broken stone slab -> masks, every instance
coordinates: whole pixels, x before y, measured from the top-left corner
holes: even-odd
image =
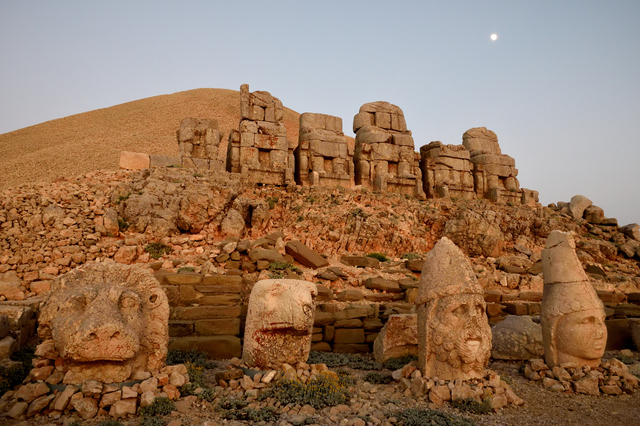
[[[22,306],[0,305],[0,316],[6,316],[11,330],[18,330],[24,326],[33,316],[33,310],[28,307]]]
[[[370,277],[365,280],[364,284],[366,288],[374,290],[384,291],[392,293],[400,293],[405,290],[401,289],[398,283],[394,281],[387,280],[383,278],[379,277]]]
[[[624,233],[624,234],[630,238],[632,238],[637,241],[640,241],[640,227],[637,223],[633,223],[624,226],[619,229],[619,231]]]
[[[150,167],[150,157],[148,154],[135,152],[125,151],[121,151],[119,162],[119,168],[127,170],[140,170],[145,169]]]
[[[271,262],[284,262],[285,260],[282,254],[275,250],[266,249],[262,248],[254,248],[249,252],[249,256],[252,262],[255,263],[261,260]]]
[[[380,261],[372,257],[364,256],[352,256],[344,255],[339,259],[342,263],[349,266],[360,267],[369,267],[378,269],[380,266]]]
[[[417,314],[398,314],[396,315],[391,315],[374,342],[373,351],[376,361],[383,362],[390,358],[408,355],[418,355]]]
[[[328,261],[316,252],[310,249],[300,241],[294,240],[287,242],[285,248],[287,253],[291,255],[294,259],[304,266],[315,269],[328,265]]]

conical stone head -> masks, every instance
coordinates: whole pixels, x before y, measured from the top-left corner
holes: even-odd
[[[584,271],[575,251],[575,245],[572,234],[559,231],[552,231],[547,240],[546,247],[542,252],[544,286],[541,313],[541,322],[546,363],[551,367],[566,363],[584,366],[597,367],[605,350],[607,338],[604,307]]]
[[[418,314],[418,343],[419,347],[418,364],[423,376],[449,380],[478,378],[482,377],[490,356],[491,344],[491,332],[486,314],[486,304],[483,297],[483,289],[479,284],[467,257],[450,239],[443,237],[428,254],[424,263],[420,285],[416,302]]]

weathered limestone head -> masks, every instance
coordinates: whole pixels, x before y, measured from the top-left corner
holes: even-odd
[[[271,279],[257,282],[254,286],[250,296],[245,329],[243,353],[243,359],[248,365],[255,366],[261,369],[277,369],[284,363],[293,364],[306,361],[310,352],[312,331],[315,313],[315,306],[314,299],[318,294],[315,284],[301,280]]]
[[[581,366],[597,367],[605,350],[607,339],[607,331],[604,321],[606,317],[603,304],[590,283],[575,252],[575,243],[571,234],[559,231],[552,231],[547,239],[546,248],[542,252],[544,286],[541,313],[541,321],[545,361],[551,367],[565,363],[571,363]]]
[[[138,267],[111,263],[88,263],[57,278],[52,285],[52,291],[41,309],[38,333],[42,340],[53,339],[56,351],[70,369],[69,377],[65,377],[65,383],[76,382],[82,378],[104,381],[124,381],[137,371],[156,372],[163,366],[167,355],[169,307],[167,297],[152,274]],[[96,371],[99,377],[87,377],[89,371]]]
[[[416,301],[418,317],[418,365],[424,377],[436,377],[447,380],[481,378],[488,363],[492,344],[482,287],[480,286],[468,260],[462,251],[448,238],[443,237],[428,254],[423,267],[418,295]]]

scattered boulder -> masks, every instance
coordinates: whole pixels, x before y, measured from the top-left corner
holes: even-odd
[[[493,359],[512,360],[525,360],[542,357],[544,353],[542,338],[542,330],[540,324],[534,322],[531,316],[524,316],[509,315],[501,322],[492,327],[492,346],[491,355]]]

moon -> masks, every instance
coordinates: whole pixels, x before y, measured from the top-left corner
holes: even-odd
[[[490,38],[492,41],[496,41],[498,37],[497,34],[493,33],[494,34],[491,34]]]

